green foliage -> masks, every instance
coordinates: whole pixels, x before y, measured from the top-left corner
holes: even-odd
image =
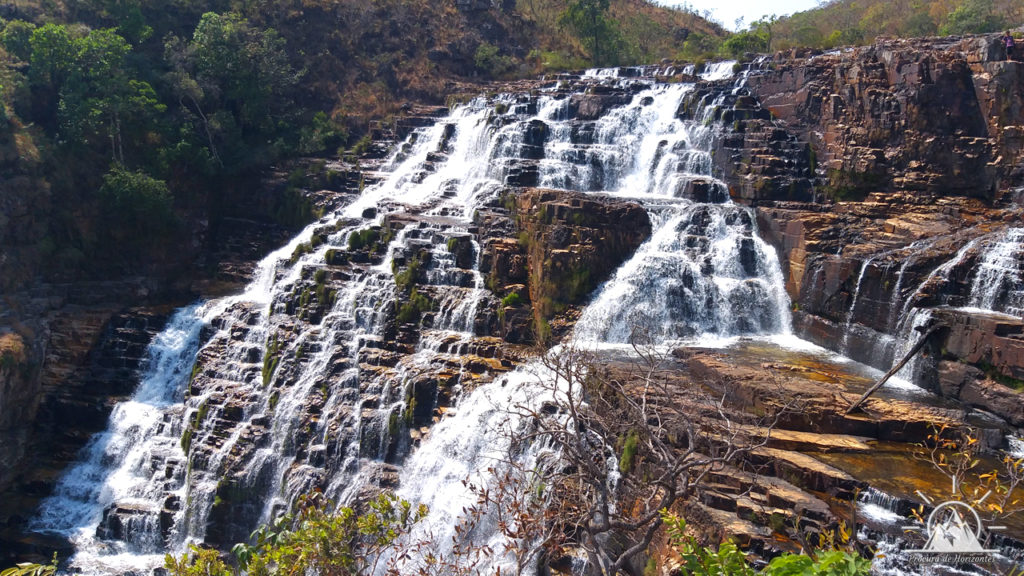
[[[590,291],[592,287],[589,267],[579,267],[573,269],[565,285],[565,293],[566,301],[570,303],[576,303],[582,300]]]
[[[648,560],[644,568],[643,576],[658,576],[658,564],[656,559],[652,555]]]
[[[622,454],[619,461],[619,469],[621,473],[626,474],[632,470],[634,462],[639,446],[639,433],[635,430],[631,430],[627,435],[623,443]]]
[[[502,55],[499,48],[487,42],[482,42],[478,47],[474,56],[474,63],[478,71],[487,76],[493,78],[504,76],[515,68],[515,61],[508,56]]]
[[[334,510],[333,504],[315,495],[300,498],[296,514],[279,517],[270,525],[259,528],[250,536],[250,543],[240,543],[231,549],[242,571],[251,576],[267,576],[279,574],[331,574],[351,576],[370,573],[378,561],[389,552],[397,549],[401,538],[428,514],[425,506],[416,506],[385,493],[370,501],[364,514],[357,514],[352,508],[344,507]],[[227,576],[233,572],[213,552],[192,548],[192,553],[178,558],[167,555],[165,565],[171,576]]]
[[[510,307],[514,307],[519,306],[522,302],[522,298],[518,292],[512,292],[507,295],[501,300],[501,308]]]
[[[1002,14],[996,12],[990,0],[965,0],[962,4],[950,13],[941,27],[939,32],[945,35],[952,34],[990,33],[999,31],[1008,24]]]
[[[396,286],[403,292],[408,292],[416,283],[419,276],[419,270],[423,266],[418,256],[412,256],[409,260],[405,268],[394,273]]]
[[[129,256],[141,256],[141,250],[154,248],[167,239],[178,223],[173,208],[173,198],[165,182],[154,178],[141,171],[130,171],[119,165],[114,165],[104,178],[98,193],[105,233],[112,249]]]
[[[824,3],[820,7],[791,15],[780,20],[774,30],[773,47],[786,49],[795,46],[827,48],[871,42],[877,36],[917,37],[937,34],[971,34],[997,32],[1024,18],[1024,7],[1016,0],[913,0],[905,2],[890,2],[886,0],[842,0]]]
[[[396,321],[401,324],[409,323],[418,321],[423,313],[432,310],[432,303],[428,298],[413,288],[407,301],[400,304],[396,317]]]
[[[60,87],[73,64],[76,52],[72,38],[64,25],[49,23],[33,30],[29,39],[30,55],[30,60],[29,78],[33,85],[46,88],[55,93]]]
[[[285,41],[272,29],[259,29],[238,13],[204,13],[189,42],[172,35],[165,41],[165,57],[174,67],[169,77],[173,90],[184,105],[183,109],[202,130],[209,151],[218,164],[231,173],[272,160],[300,147],[298,142],[300,135],[290,128],[296,121],[295,90],[300,74],[292,67],[285,49]],[[317,132],[326,139],[330,132],[329,123],[325,117],[314,123],[306,138],[306,148],[317,148]]]
[[[683,43],[683,47],[678,56],[682,59],[695,62],[698,66],[697,69],[698,73],[703,66],[703,61],[710,59],[716,56],[722,44],[722,39],[716,35],[697,33],[691,33]]]
[[[726,39],[722,45],[722,49],[730,56],[734,58],[740,58],[749,53],[762,53],[768,51],[768,37],[766,33],[758,30],[747,31],[739,32]]]
[[[828,183],[823,189],[831,198],[837,201],[862,201],[869,193],[884,190],[888,183],[886,177],[882,174],[863,172],[855,172],[830,169],[828,173]]]
[[[1024,380],[1019,379],[1003,374],[1001,370],[987,361],[983,360],[976,364],[984,373],[986,377],[995,381],[1003,385],[1017,390],[1024,391]]]
[[[380,230],[372,228],[368,228],[358,231],[352,232],[348,238],[348,246],[349,250],[360,250],[377,242],[380,238]]]
[[[147,82],[137,78],[128,61],[131,48],[127,40],[112,29],[93,30],[82,36],[73,36],[64,25],[48,24],[33,30],[29,40],[30,56],[29,78],[39,97],[39,113],[50,119],[55,119],[58,141],[66,146],[94,148],[106,145],[113,160],[124,164],[126,159],[125,148],[131,151],[141,147],[146,131],[138,129],[151,122],[167,108],[159,100],[153,87]]]
[[[54,576],[57,572],[58,565],[56,551],[53,556],[50,564],[44,565],[29,563],[20,563],[15,566],[0,571],[0,576]]]
[[[723,542],[717,550],[699,544],[694,536],[687,533],[685,520],[675,514],[662,510],[661,517],[672,545],[679,550],[682,572],[695,576],[754,576],[758,574],[748,562],[744,553],[731,541]],[[810,556],[785,553],[773,559],[759,574],[765,576],[867,576],[870,572],[871,562],[854,553],[841,550],[826,550]]]
[[[591,56],[591,60],[594,66],[614,64],[619,60],[617,52],[620,37],[616,21],[609,17],[610,0],[573,0],[566,8],[559,17],[559,25],[572,31],[581,41]]]
[[[818,553],[815,558],[803,555],[785,554],[773,559],[761,574],[768,576],[858,576],[870,574],[871,562],[852,553],[839,550],[830,550]]]
[[[169,554],[165,555],[165,568],[174,576],[233,576],[233,572],[221,558],[216,550],[200,548],[194,545],[190,545],[190,553],[183,554],[180,558]]]
[[[280,361],[280,345],[276,333],[268,343],[264,355],[262,373],[262,380],[264,385],[268,385]]]
[[[301,130],[299,137],[298,152],[302,154],[315,154],[323,152],[336,150],[346,143],[349,137],[348,131],[345,126],[329,116],[323,111],[317,111],[308,125]]]
[[[31,38],[36,27],[34,24],[20,20],[11,20],[4,25],[0,36],[0,42],[7,51],[7,52],[24,62],[29,62],[32,54]]]
[[[364,155],[370,151],[372,147],[373,139],[371,134],[367,133],[359,139],[350,152],[353,156],[359,157]]]

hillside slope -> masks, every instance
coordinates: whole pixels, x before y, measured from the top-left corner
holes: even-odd
[[[794,46],[830,48],[835,46],[869,44],[878,36],[916,37],[935,35],[953,35],[997,32],[1007,28],[1024,24],[1024,4],[1013,0],[832,0],[818,8],[798,13],[778,21],[773,28],[773,49],[784,49]]]

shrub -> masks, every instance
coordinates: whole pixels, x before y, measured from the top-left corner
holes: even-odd
[[[351,233],[348,238],[348,248],[351,250],[359,250],[377,242],[380,238],[380,233],[378,229],[368,228],[363,230]]]
[[[639,434],[634,430],[629,432],[623,444],[622,455],[619,462],[619,468],[621,473],[626,474],[632,469],[634,461],[639,445]]]
[[[512,292],[504,297],[501,302],[502,308],[519,306],[522,302],[522,298],[518,292]]]
[[[499,48],[486,42],[482,42],[478,47],[474,56],[474,63],[477,70],[483,74],[492,77],[499,77],[508,73],[515,67],[515,63],[513,59],[507,56],[501,55]]]

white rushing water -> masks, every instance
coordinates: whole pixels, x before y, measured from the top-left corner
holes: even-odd
[[[745,334],[789,334],[790,314],[777,255],[758,236],[752,212],[718,196],[719,203],[709,204],[685,199],[689,184],[698,180],[712,188],[725,186],[711,175],[710,149],[716,129],[702,121],[682,121],[674,116],[690,85],[660,86],[637,93],[630,104],[611,111],[596,122],[593,133],[583,145],[565,120],[564,101],[541,102],[539,116],[548,124],[551,134],[540,177],[545,185],[588,191],[595,190],[643,202],[652,220],[652,235],[600,290],[577,323],[574,340],[592,345],[628,342],[638,327],[656,340],[729,336]],[[456,410],[438,424],[402,468],[400,497],[428,504],[432,513],[413,535],[439,543],[444,553],[464,516],[458,513],[474,504],[476,495],[465,490],[464,481],[486,487],[509,468],[509,458],[516,462],[515,469],[531,471],[544,456],[544,447],[532,446],[511,450],[508,438],[528,424],[518,413],[553,399],[552,376],[539,362],[531,362],[493,383],[479,388],[460,400]],[[496,551],[486,571],[514,567],[515,556],[501,553],[507,543],[486,514],[472,533],[476,543],[488,545]],[[724,75],[725,64],[712,71]]]
[[[131,399],[116,406],[111,414],[107,431],[95,436],[83,450],[83,458],[63,476],[53,495],[44,501],[39,516],[33,520],[32,527],[58,533],[69,538],[79,551],[73,562],[89,574],[98,563],[119,571],[126,571],[141,566],[163,564],[163,541],[159,516],[162,497],[169,487],[180,498],[184,489],[184,454],[179,443],[183,395],[198,348],[202,317],[198,306],[179,309],[149,346],[140,384]],[[133,512],[124,531],[131,538],[110,549],[100,544],[97,531],[104,509],[115,502]]]
[[[969,306],[1019,316],[1024,315],[1024,228],[1010,228],[995,241],[988,246],[976,269],[969,300]]]

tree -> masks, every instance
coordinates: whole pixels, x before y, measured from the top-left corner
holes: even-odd
[[[8,52],[24,62],[29,62],[31,58],[32,52],[31,41],[32,35],[36,28],[34,24],[20,20],[12,20],[7,23],[0,34],[0,42]]]
[[[590,52],[593,65],[597,66],[615,61],[614,48],[618,39],[618,32],[614,21],[608,15],[611,0],[573,0],[558,18],[559,25],[571,29],[583,43],[585,48]]]
[[[1005,27],[1005,19],[994,11],[991,4],[988,0],[965,0],[960,6],[950,13],[940,30],[941,33],[945,35],[995,32]]]
[[[153,34],[153,29],[147,25],[141,10],[140,0],[87,0],[87,4],[105,20],[116,24],[118,33],[125,37],[134,44],[138,44],[149,38]]]
[[[736,33],[726,39],[722,46],[726,53],[733,58],[742,58],[745,54],[752,53],[762,53],[767,51],[769,46],[769,36],[762,30],[749,30]]]
[[[202,16],[189,43],[172,37],[166,44],[165,56],[174,70],[169,77],[184,108],[197,117],[203,126],[212,155],[225,166],[236,169],[278,156],[285,146],[280,140],[295,119],[294,89],[300,75],[289,63],[283,40],[273,29],[261,30],[253,27],[247,20],[235,13],[219,14],[208,12]]]
[[[662,511],[697,494],[708,474],[738,462],[748,451],[764,445],[779,416],[790,408],[768,409],[765,417],[746,416],[726,407],[729,390],[714,396],[706,392],[705,383],[678,381],[666,375],[667,359],[650,346],[637,344],[633,347],[638,360],[627,368],[608,370],[589,352],[566,345],[544,355],[538,397],[550,398],[540,406],[515,405],[510,411],[530,426],[526,432],[518,432],[512,445],[521,450],[532,443],[547,446],[556,459],[525,463],[513,454],[506,459],[518,478],[532,478],[531,485],[544,493],[545,514],[535,521],[537,527],[530,531],[533,542],[555,552],[562,547],[565,534],[571,534],[572,543],[587,553],[589,564],[601,575],[614,576],[622,573],[637,556],[647,550],[663,522]]]
[[[159,246],[174,230],[176,219],[173,210],[173,197],[164,181],[156,179],[141,171],[130,171],[116,163],[105,176],[98,193],[104,228],[110,246],[128,258],[139,257],[145,254],[147,250]]]
[[[51,126],[55,125],[56,111],[59,99],[59,91],[72,67],[75,56],[75,50],[72,39],[65,26],[50,23],[33,30],[29,41],[30,51],[30,64],[28,76],[33,92],[33,116]]]
[[[87,36],[72,42],[74,62],[69,68],[66,79],[60,89],[59,118],[61,139],[68,144],[97,144],[97,137],[109,140],[112,159],[122,165],[125,161],[125,132],[129,129],[145,128],[157,114],[167,109],[158,99],[154,89],[146,82],[136,79],[126,63],[126,58],[131,49],[126,40],[111,29],[91,31]]]

